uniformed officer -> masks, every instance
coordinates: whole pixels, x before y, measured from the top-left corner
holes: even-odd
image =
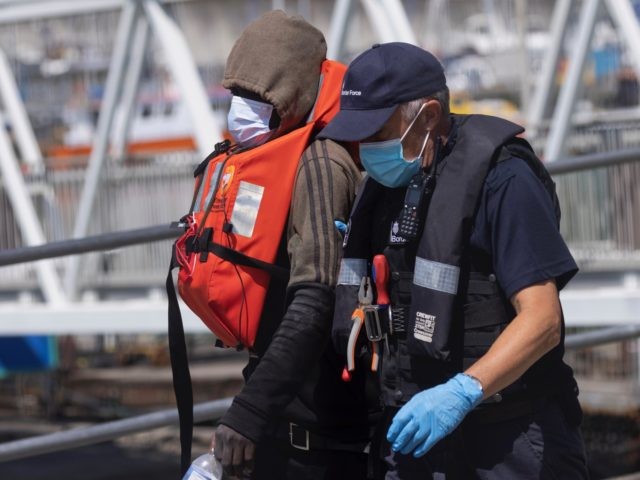
[[[559,232],[559,210],[553,182],[527,142],[517,137],[524,129],[503,119],[480,115],[452,115],[449,111],[449,95],[442,66],[430,52],[405,43],[375,45],[355,59],[348,68],[342,88],[340,112],[322,132],[320,137],[359,142],[360,158],[370,177],[361,191],[346,234],[333,327],[334,341],[341,346],[355,306],[360,279],[369,275],[372,256],[384,253],[391,273],[388,288],[391,300],[390,314],[383,309],[378,312],[390,348],[383,358],[380,377],[386,411],[378,444],[371,452],[379,461],[378,477],[390,479],[436,478],[529,479],[551,478],[580,479],[588,477],[580,426],[581,414],[573,372],[563,361],[565,328],[558,293],[578,270]]]

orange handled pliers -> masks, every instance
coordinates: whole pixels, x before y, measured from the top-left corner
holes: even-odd
[[[355,369],[355,349],[360,332],[365,321],[366,310],[371,307],[373,300],[373,294],[371,282],[369,277],[365,275],[362,279],[358,294],[358,300],[359,304],[352,314],[352,321],[353,323],[350,334],[347,347],[347,371],[352,373]],[[379,347],[377,342],[372,342],[372,356],[371,371],[378,371],[379,359]]]

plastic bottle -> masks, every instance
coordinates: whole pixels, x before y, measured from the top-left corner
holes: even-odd
[[[222,466],[215,457],[212,451],[201,455],[194,460],[181,480],[222,480]]]

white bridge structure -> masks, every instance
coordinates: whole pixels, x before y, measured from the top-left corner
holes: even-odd
[[[188,6],[192,0],[85,0],[81,2],[54,0],[0,0],[0,26],[49,19],[68,19],[94,12],[112,12],[120,16],[90,154],[84,166],[61,169],[47,167],[21,96],[16,74],[0,42],[0,249],[5,250],[171,222],[186,214],[193,186],[192,169],[221,140],[224,127],[211,108],[206,89],[183,28],[171,13],[174,5]],[[563,209],[562,231],[582,271],[561,294],[567,326],[572,330],[618,325],[640,325],[640,133],[640,108],[637,104],[616,111],[575,112],[584,89],[583,78],[596,22],[607,14],[627,51],[630,67],[640,79],[640,27],[631,0],[556,0],[551,10],[548,49],[535,80],[525,77],[529,139],[545,157],[557,183]],[[163,289],[169,263],[171,241],[167,240],[119,249],[0,267],[0,335],[107,335],[166,332],[166,300]],[[190,115],[197,152],[158,155],[130,162],[124,153],[128,138],[128,122],[114,122],[117,113],[133,111],[146,51],[151,48],[162,50],[165,65]],[[416,31],[416,18],[408,14],[401,0],[337,0],[333,2],[296,2],[297,7],[318,17],[325,27],[330,57],[349,61],[349,30],[356,21],[368,25],[372,41],[405,41],[431,48]],[[616,380],[625,381],[628,395],[619,399],[621,409],[640,404],[640,348],[637,340],[628,340],[624,344],[593,349],[593,355],[576,366],[579,374],[596,378],[617,375]],[[574,152],[605,154],[594,168],[561,168]],[[182,309],[187,333],[202,333],[208,331],[186,307]],[[566,61],[564,82],[557,88],[558,60],[567,41],[573,53]],[[431,0],[424,3],[424,15],[440,16],[446,2]],[[511,0],[518,25],[524,25],[525,0]],[[604,370],[597,365],[612,365],[625,355],[625,372]],[[211,19],[211,28],[227,29],[224,17]],[[263,7],[288,8],[295,2],[273,1]],[[483,9],[494,10],[498,1],[477,2]],[[620,152],[636,148],[637,154],[619,159]],[[594,385],[594,405],[602,399]],[[566,37],[571,23],[573,38]],[[524,45],[524,26],[519,31]],[[431,16],[428,25],[438,22]],[[240,32],[227,32],[233,38]]]

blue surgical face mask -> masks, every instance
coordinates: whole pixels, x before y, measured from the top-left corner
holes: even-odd
[[[409,185],[411,178],[419,172],[422,164],[422,155],[429,137],[429,130],[427,132],[418,156],[409,160],[405,159],[403,150],[402,141],[405,137],[417,119],[425,105],[423,105],[416,116],[412,121],[400,138],[392,139],[387,141],[360,143],[359,150],[361,161],[367,172],[373,179],[388,187],[395,188]]]
[[[228,116],[228,129],[235,142],[242,147],[249,148],[258,146],[268,141],[275,134],[275,129],[270,129],[269,124],[274,107],[270,104],[235,96],[233,95]]]

